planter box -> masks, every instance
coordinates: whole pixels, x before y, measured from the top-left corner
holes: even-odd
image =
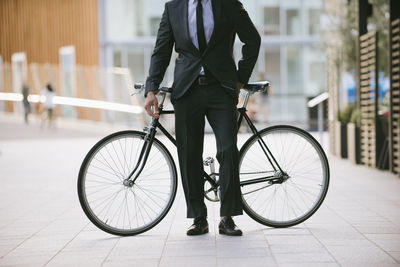
[[[343,158],[347,158],[347,125],[344,123],[343,123],[336,121],[335,124],[335,136],[337,137],[335,147],[335,154]]]
[[[348,123],[347,126],[347,152],[348,158],[351,162],[355,164],[359,164],[361,163],[360,152],[360,129],[356,124],[352,123]]]

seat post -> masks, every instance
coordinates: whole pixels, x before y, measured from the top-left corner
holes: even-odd
[[[161,108],[162,110],[166,97],[166,92],[160,92],[161,97],[161,101],[159,103],[159,108]]]
[[[243,103],[242,108],[246,108],[251,94],[249,91],[246,91],[245,99],[244,99]]]

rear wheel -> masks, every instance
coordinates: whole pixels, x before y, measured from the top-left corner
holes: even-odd
[[[262,224],[273,227],[289,227],[303,222],[313,215],[323,202],[329,186],[329,166],[327,158],[321,146],[310,134],[303,130],[292,126],[281,125],[267,128],[259,132],[259,136],[254,135],[242,146],[240,153],[240,177],[243,203],[245,212],[251,217]],[[266,149],[261,140],[264,142],[282,169],[283,173],[276,169],[266,156]]]
[[[78,179],[78,192],[80,203],[86,215],[98,228],[111,234],[124,236],[135,235],[147,231],[159,223],[164,217],[172,206],[177,191],[177,176],[175,164],[168,150],[160,141],[154,139],[146,165],[138,178],[132,186],[125,181],[138,162],[142,148],[148,141],[145,141],[145,133],[133,131],[123,131],[107,136],[95,145],[86,156],[81,166]]]

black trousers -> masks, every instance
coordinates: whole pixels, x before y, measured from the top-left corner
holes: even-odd
[[[243,214],[241,192],[239,182],[239,155],[237,145],[237,121],[238,113],[236,108],[237,98],[232,97],[227,91],[218,84],[204,86],[195,82],[187,92],[181,97],[173,101],[175,112],[175,126],[178,154],[182,180],[187,206],[187,218],[194,218],[202,216],[207,216],[207,210],[204,200],[203,152],[204,138],[205,116],[207,118],[212,128],[216,138],[217,148],[217,153],[216,157],[220,165],[219,174],[220,193],[221,199],[220,216],[233,216]]]

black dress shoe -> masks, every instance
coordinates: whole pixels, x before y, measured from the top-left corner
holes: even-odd
[[[221,221],[219,225],[219,233],[224,235],[233,236],[242,236],[243,232],[239,229],[238,229],[233,220],[231,217],[224,217]]]
[[[193,225],[189,227],[189,228],[187,231],[187,235],[191,236],[196,235],[200,235],[208,233],[209,231],[208,223],[206,218],[204,217],[200,217],[195,219]]]

